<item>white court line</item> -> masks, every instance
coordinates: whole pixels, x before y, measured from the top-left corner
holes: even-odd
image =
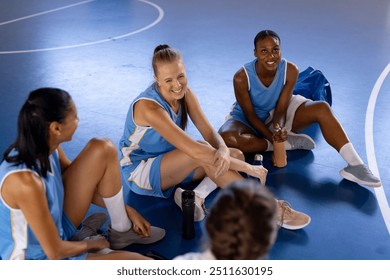
[[[366,114],[365,127],[365,135],[366,149],[368,161],[368,165],[373,173],[380,178],[375,154],[374,139],[373,135],[374,115],[375,108],[377,97],[380,91],[382,85],[384,81],[390,72],[390,62],[383,71],[377,80],[375,84],[371,93],[367,108]],[[374,189],[380,209],[387,228],[390,235],[390,209],[383,186]]]
[[[99,44],[116,40],[131,36],[149,29],[160,22],[164,16],[164,12],[162,8],[155,4],[151,2],[144,0],[136,0],[142,2],[143,2],[152,6],[157,9],[159,14],[156,20],[144,27],[134,31],[125,34],[96,41],[79,44],[65,46],[49,48],[35,49],[26,50],[8,51],[0,51],[0,55],[3,54],[13,54],[28,53],[59,50],[74,48],[89,46]],[[89,1],[93,1],[95,0],[91,0]],[[44,13],[39,13],[42,14]],[[27,18],[29,17],[24,17]]]
[[[88,3],[96,0],[88,0],[86,1],[80,2],[66,6],[50,10],[23,17],[8,21],[0,23],[0,26],[15,22],[20,21],[34,17],[35,17],[58,11],[76,6]]]

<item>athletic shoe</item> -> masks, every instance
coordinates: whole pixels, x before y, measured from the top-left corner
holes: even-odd
[[[205,202],[204,198],[199,197],[195,191],[195,200],[194,219],[195,223],[204,219],[206,215],[206,209],[204,203]],[[178,187],[175,191],[174,198],[175,203],[182,209],[182,195],[183,189],[179,188]]]
[[[157,227],[151,226],[150,231],[150,237],[143,237],[134,232],[133,229],[131,229],[125,232],[119,232],[113,229],[109,225],[108,230],[108,240],[110,244],[110,248],[115,250],[122,249],[132,244],[149,244],[154,243],[162,239],[165,235],[165,230]]]
[[[288,202],[281,200],[277,200],[279,206],[278,219],[278,224],[279,226],[289,230],[296,230],[301,229],[305,227],[310,223],[311,219],[309,216],[301,212],[295,210],[291,208],[290,204]]]
[[[94,236],[99,234],[99,231],[103,224],[108,220],[108,216],[104,213],[102,212],[98,212],[100,213],[95,213],[91,215],[82,222],[81,226],[82,226],[80,230],[76,232],[74,236],[73,235],[72,240],[77,241],[81,241],[88,237]]]
[[[359,184],[362,185],[373,187],[379,187],[382,185],[380,179],[373,175],[371,171],[365,164],[363,164],[354,166],[349,165],[340,171],[340,175],[344,178],[348,180]]]
[[[288,134],[288,138],[287,141],[291,146],[291,148],[285,150],[299,150],[297,149],[306,150],[311,150],[315,148],[315,143],[313,139],[309,136],[304,134],[297,134],[290,131]]]

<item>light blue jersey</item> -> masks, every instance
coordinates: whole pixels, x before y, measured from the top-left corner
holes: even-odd
[[[10,175],[19,172],[30,172],[39,177],[38,173],[30,169],[24,163],[16,165],[3,161],[0,166],[0,254],[2,259],[26,259],[33,260],[48,259],[37,239],[28,224],[21,210],[12,208],[6,203],[1,195],[1,189],[6,178]],[[57,150],[49,157],[51,166],[50,170],[45,178],[40,178],[45,188],[46,196],[49,209],[54,222],[57,228],[60,238],[67,241],[74,233],[76,229],[67,217],[63,212],[64,190],[62,181],[60,164]],[[86,253],[77,257],[70,259],[85,259]]]
[[[134,122],[133,113],[134,104],[140,100],[149,100],[155,102],[165,110],[173,121],[179,126],[181,121],[181,110],[180,108],[178,114],[176,114],[158,92],[156,88],[152,85],[139,95],[131,104],[127,116],[123,135],[120,141],[120,146],[121,156],[120,165],[123,166],[131,165],[134,169],[140,161],[148,159],[173,150],[175,147],[168,142],[156,131],[151,127],[139,126]]]
[[[162,158],[164,154],[173,150],[177,149],[167,141],[155,130],[151,127],[147,126],[140,126],[135,123],[133,114],[134,104],[140,100],[149,100],[159,105],[167,112],[174,123],[180,127],[182,111],[180,106],[177,115],[162,97],[158,91],[155,85],[152,85],[143,92],[131,103],[127,116],[125,124],[124,132],[119,144],[120,154],[120,162],[122,178],[122,183],[127,186],[136,193],[143,195],[147,195],[163,197],[168,197],[175,188],[171,188],[163,192],[161,191],[160,164]]]
[[[254,60],[246,64],[245,64],[243,68],[246,74],[248,79],[249,94],[255,113],[264,123],[270,115],[270,112],[275,109],[278,100],[282,90],[285,84],[286,79],[286,75],[287,63],[285,59],[282,59],[277,68],[275,77],[270,86],[266,87],[261,81],[258,77],[256,71],[256,63],[257,59]],[[232,107],[230,114],[232,119],[240,121],[255,130],[249,123],[246,118],[242,109],[239,104],[235,102]]]

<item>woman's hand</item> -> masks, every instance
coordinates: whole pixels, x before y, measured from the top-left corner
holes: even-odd
[[[212,157],[210,162],[209,158],[207,162],[204,162],[211,167],[214,173],[214,177],[217,178],[228,170],[230,166],[230,152],[228,148],[223,146],[216,150],[215,148],[211,146],[211,144],[206,141],[198,141],[200,144],[208,146],[210,149],[210,153],[206,155],[208,158]]]
[[[144,218],[133,208],[127,205],[126,204],[126,208],[127,214],[133,225],[133,228],[134,232],[143,237],[149,237],[150,235],[150,223]]]
[[[286,141],[288,137],[288,133],[286,129],[282,127],[278,124],[278,123],[274,125],[275,130],[272,136],[272,141],[277,142],[282,142]]]
[[[84,241],[87,242],[87,247],[89,252],[92,251],[96,251],[110,247],[110,245],[108,241],[105,237],[100,235],[101,236],[93,236],[93,237],[86,240]]]
[[[229,169],[230,165],[230,152],[228,148],[226,147],[221,147],[215,152],[214,157],[214,161],[213,165],[216,167],[215,176],[216,178],[220,176],[226,172]]]
[[[250,170],[247,171],[247,174],[253,177],[259,178],[262,184],[265,185],[266,181],[266,176],[267,178],[268,171],[264,166],[260,165],[250,165]]]

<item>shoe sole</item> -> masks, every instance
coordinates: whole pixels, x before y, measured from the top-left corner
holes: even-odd
[[[306,139],[307,141],[311,143],[310,147],[308,147],[298,148],[301,150],[312,150],[316,147],[315,142],[311,137],[305,134],[297,134],[293,132],[290,131],[288,135],[290,135],[294,137],[298,137]],[[297,150],[299,149],[295,149],[293,150]]]
[[[376,188],[382,186],[382,184],[381,182],[375,183],[366,182],[359,179],[350,173],[346,172],[343,168],[339,173],[345,179],[356,183],[360,185]]]
[[[279,226],[285,229],[290,230],[297,230],[302,229],[309,225],[311,221],[311,220],[310,216],[309,219],[307,223],[303,225],[293,226],[286,224],[282,224],[282,226],[280,222],[278,222],[278,224]]]

